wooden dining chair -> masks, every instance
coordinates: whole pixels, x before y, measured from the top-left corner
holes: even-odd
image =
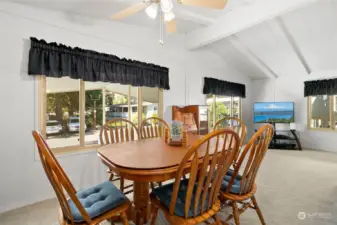
[[[142,139],[146,139],[160,137],[164,136],[165,128],[170,129],[169,125],[163,119],[156,117],[151,117],[144,120],[143,121],[140,126],[140,134]]]
[[[132,141],[140,139],[139,131],[135,124],[130,121],[126,119],[120,118],[116,118],[111,120],[104,124],[100,131],[100,141],[101,145],[104,145],[125,142]],[[124,194],[128,194],[133,192],[133,185],[124,185],[125,181],[123,177],[121,177],[113,172],[113,168],[108,168],[109,177],[109,181],[115,181],[120,180],[120,189]],[[125,189],[130,189],[126,192]]]
[[[246,126],[243,121],[237,118],[231,117],[226,117],[217,121],[214,126],[213,130],[228,128],[232,129],[239,135],[240,141],[240,147],[242,147],[244,143],[247,132],[247,130]]]
[[[221,129],[213,132],[205,136],[195,143],[188,151],[178,167],[176,178],[174,183],[165,185],[154,190],[150,195],[152,208],[152,218],[151,225],[155,224],[159,208],[163,211],[169,224],[178,225],[197,224],[212,218],[215,220],[215,224],[220,224],[219,220],[215,215],[220,209],[219,191],[223,180],[228,170],[239,147],[239,137],[234,131]],[[182,179],[183,175],[189,171],[189,179]],[[224,135],[229,138],[223,139],[221,136]]]
[[[265,125],[256,132],[242,151],[238,159],[236,167],[232,170],[228,171],[223,181],[220,193],[220,197],[223,203],[229,203],[232,207],[233,213],[227,220],[231,219],[233,216],[236,225],[240,224],[239,216],[249,208],[255,209],[262,224],[266,224],[256,200],[255,195],[257,188],[255,182],[256,176],[267,150],[274,133],[273,125]],[[240,207],[237,205],[240,204]]]
[[[57,196],[60,206],[60,211],[59,221],[61,225],[95,225],[100,223],[105,220],[112,220],[119,216],[122,220],[124,225],[129,225],[126,212],[129,208],[130,202],[122,193],[118,188],[108,181],[103,183],[80,191],[76,191],[65,172],[60,165],[45,141],[38,131],[33,131],[32,134],[37,144],[40,157],[44,170]]]
[[[165,129],[171,130],[168,124],[163,119],[156,117],[151,117],[142,121],[141,125],[140,126],[140,133],[141,139],[149,139],[154,138],[163,137],[165,133]],[[151,182],[151,189],[154,190],[155,186],[153,182]],[[155,182],[159,185],[157,186],[162,186],[162,182]]]

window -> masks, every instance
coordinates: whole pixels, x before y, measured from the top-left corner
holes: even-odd
[[[241,119],[241,99],[240,97],[236,97],[218,96],[208,94],[206,98],[207,105],[209,106],[210,118],[210,127],[213,128],[216,122],[217,121],[225,117],[235,117]]]
[[[162,91],[157,88],[133,87],[126,85],[98,82],[88,82],[80,80],[71,79],[67,77],[59,78],[54,78],[39,76],[38,81],[38,128],[47,140],[49,146],[57,152],[62,152],[66,150],[75,150],[99,144],[99,135],[101,127],[108,121],[114,118],[122,118],[129,119],[137,125],[142,121],[138,119],[138,115],[143,115],[143,120],[145,115],[158,116],[162,116]],[[138,95],[142,96],[143,101],[138,101]]]
[[[333,97],[333,107],[334,105],[333,110],[333,119],[334,129],[337,130],[337,96],[333,96],[332,99]]]
[[[85,135],[84,140],[85,138],[85,145],[89,145],[98,144],[99,136],[99,129],[104,125],[103,106],[103,102],[104,98],[103,95],[104,90],[100,89],[99,89],[93,85],[95,83],[88,82],[84,82],[85,92],[85,123],[84,127]]]
[[[158,111],[159,97],[159,89],[157,88],[142,87],[142,95],[143,103],[142,101],[143,107],[143,119],[151,117],[158,117],[159,113]]]
[[[138,93],[138,88],[134,87],[131,87],[130,94],[131,92],[130,101],[130,106],[132,109],[132,113],[130,114],[131,120],[136,126],[142,122],[137,118],[142,118],[138,116]]]
[[[217,96],[216,95],[215,106],[215,110],[216,114],[215,119],[216,117],[215,122],[225,117],[231,117],[231,111],[232,99],[231,97]]]
[[[214,109],[215,96],[210,94],[208,94],[206,98],[206,102],[208,106],[209,110],[209,125],[212,129],[214,126],[214,121],[213,116],[214,118],[214,114],[213,111],[214,113],[213,107]]]
[[[240,97],[234,97],[232,103],[233,103],[232,106],[232,116],[236,118],[241,118],[241,101]]]
[[[46,86],[46,119],[45,132],[48,144],[51,148],[55,148],[71,146],[75,146],[80,144],[79,139],[79,133],[80,129],[79,122],[79,86],[80,82],[77,80],[73,80],[69,78],[49,78],[48,76]],[[67,85],[65,86],[65,82]]]
[[[335,130],[337,130],[337,110],[336,106],[337,100],[337,96],[318,95],[320,96],[312,96],[308,98],[308,125],[309,129]]]

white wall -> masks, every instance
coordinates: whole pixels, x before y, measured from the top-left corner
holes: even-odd
[[[169,68],[171,90],[164,92],[165,120],[171,120],[171,113],[169,109],[171,105],[200,104],[205,104],[205,98],[202,94],[202,77],[208,76],[246,84],[248,97],[250,92],[250,80],[237,72],[225,66],[220,57],[206,50],[201,50],[197,52],[188,52],[184,50],[185,36],[176,34],[168,37],[164,46],[158,45],[158,32],[154,32],[150,29],[116,23],[109,21],[97,20],[81,17],[74,17],[69,20],[69,16],[58,12],[36,9],[21,5],[0,2],[0,71],[2,78],[0,85],[1,103],[3,107],[0,114],[2,128],[0,137],[1,143],[0,172],[1,181],[0,190],[0,212],[5,211],[42,200],[48,198],[54,197],[53,192],[47,181],[39,161],[35,160],[35,146],[31,133],[36,123],[36,106],[35,83],[33,78],[27,75],[28,54],[31,36],[43,39],[49,42],[53,41],[65,44],[112,54],[119,56],[141,61],[155,63]],[[60,161],[76,187],[79,188],[98,183],[107,179],[105,169],[93,150],[86,153],[59,156]],[[244,119],[251,121],[251,112],[244,110],[250,106],[250,98],[243,100],[244,114]]]
[[[282,77],[275,79],[265,79],[252,81],[252,102],[271,101],[286,101],[295,102],[295,117],[296,129],[299,130],[301,143],[303,148],[322,150],[326,151],[337,152],[337,132],[325,131],[316,131],[307,129],[307,98],[304,97],[304,81],[310,80],[323,79],[336,78],[337,71],[321,71],[310,74],[312,75],[297,76],[297,75]],[[276,129],[280,129],[284,128],[289,129],[289,127],[283,127],[286,125],[279,124]],[[258,124],[253,126],[258,127]]]

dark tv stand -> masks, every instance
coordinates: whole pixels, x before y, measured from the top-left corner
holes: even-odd
[[[302,150],[302,147],[300,141],[296,132],[296,130],[277,130],[275,129],[273,138],[269,146],[270,149],[274,149],[291,150]],[[275,123],[271,123],[274,127],[275,128]]]
[[[274,135],[269,147],[271,149],[279,149],[298,150],[302,150],[301,144],[295,130],[275,130]]]

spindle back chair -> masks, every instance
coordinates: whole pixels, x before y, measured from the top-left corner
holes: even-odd
[[[234,131],[222,129],[213,132],[207,135],[202,138],[190,148],[181,162],[178,169],[174,184],[169,184],[172,186],[164,186],[155,190],[151,195],[151,202],[154,206],[153,211],[152,225],[154,224],[159,208],[163,210],[166,217],[170,224],[195,224],[203,222],[212,217],[219,223],[218,219],[214,214],[220,210],[220,202],[218,198],[222,182],[239,148],[239,137]],[[169,206],[163,203],[163,199],[159,199],[158,197],[161,190],[171,194]],[[188,167],[189,171],[189,180],[182,179]],[[169,192],[166,188],[172,188]],[[225,140],[222,136],[226,136]],[[181,211],[177,211],[180,207]]]
[[[239,219],[239,215],[245,211],[249,207],[255,209],[257,212],[262,224],[265,225],[262,213],[258,206],[254,195],[255,195],[257,188],[255,182],[256,177],[262,162],[268,149],[270,143],[272,139],[274,132],[273,126],[268,124],[269,125],[265,125],[258,130],[249,141],[242,151],[233,170],[228,172],[225,178],[223,187],[221,191],[221,198],[225,203],[226,199],[230,201],[233,209],[233,214],[236,224],[236,225],[240,225]],[[242,204],[242,206],[239,210],[238,203]]]
[[[165,129],[171,130],[168,124],[163,119],[156,117],[151,117],[144,120],[143,121],[140,126],[140,135],[142,139],[148,139],[152,138],[163,137],[165,134]],[[160,186],[162,186],[162,182],[151,182],[151,189],[154,190],[155,186],[154,184],[156,183]]]
[[[160,137],[164,136],[165,128],[168,129],[170,129],[168,124],[163,119],[156,117],[151,117],[144,120],[143,121],[140,126],[140,134],[142,139],[146,139],[151,138]]]
[[[126,119],[122,118],[115,118],[105,123],[101,129],[100,134],[100,141],[102,145],[117,143],[123,142],[132,141],[140,139],[140,137],[138,129],[136,125],[130,121]]]
[[[45,172],[55,192],[59,202],[61,210],[61,214],[59,218],[60,224],[65,225],[73,225],[78,224],[95,225],[105,220],[110,219],[120,215],[124,222],[124,225],[128,225],[128,219],[127,221],[126,211],[128,210],[130,202],[128,202],[119,206],[114,209],[94,218],[90,218],[90,217],[76,195],[77,192],[66,174],[60,165],[52,152],[48,146],[46,142],[38,131],[33,131],[32,133],[35,140],[37,144],[38,148],[39,155]],[[84,221],[80,223],[75,223],[69,202],[70,198],[77,208],[84,219]]]
[[[104,124],[100,131],[100,141],[101,145],[104,145],[125,142],[138,140],[140,139],[140,135],[137,127],[135,124],[128,120],[123,118],[116,118],[109,121]],[[124,194],[128,194],[132,192],[133,191],[132,187],[134,186],[132,185],[128,185],[126,186],[124,185],[125,181],[123,177],[119,177],[119,175],[115,174],[111,168],[108,171],[109,175],[110,173],[109,180],[111,181],[115,181],[120,180],[120,189]],[[126,192],[125,189],[129,189]],[[113,178],[116,176],[118,178]]]
[[[239,136],[240,140],[240,147],[242,147],[244,143],[245,138],[247,133],[247,129],[246,126],[243,121],[237,118],[231,117],[226,117],[217,121],[214,126],[213,130],[230,128],[231,129],[235,131]]]

